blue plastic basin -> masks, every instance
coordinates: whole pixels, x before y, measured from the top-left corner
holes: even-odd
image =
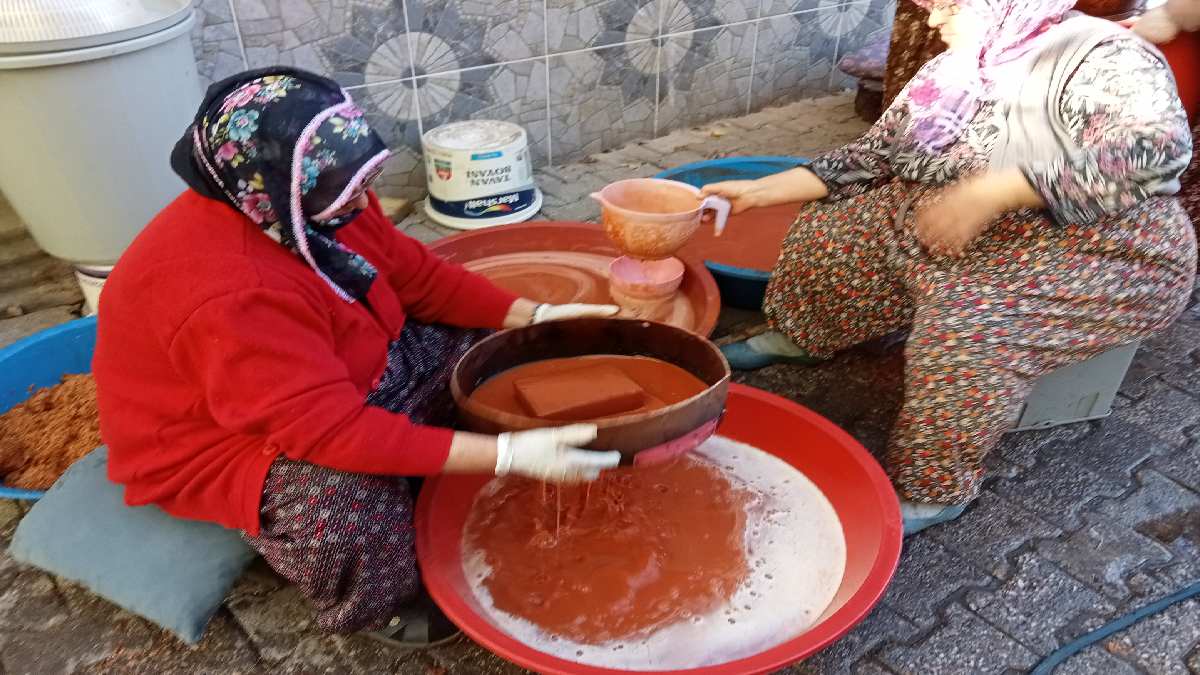
[[[34,390],[59,384],[64,375],[90,373],[96,338],[97,321],[95,316],[72,321],[35,334],[0,351],[0,415],[27,399]],[[0,483],[0,499],[35,500],[41,497],[45,492],[9,488]]]
[[[809,160],[798,157],[772,156],[754,156],[723,158],[692,163],[669,169],[660,173],[655,177],[679,181],[698,187],[715,182],[731,180],[752,180],[808,164]],[[706,260],[705,265],[714,276],[721,294],[723,304],[744,309],[760,310],[771,271],[737,267]]]

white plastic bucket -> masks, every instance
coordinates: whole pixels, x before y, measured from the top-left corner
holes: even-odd
[[[98,313],[101,292],[106,281],[113,268],[112,266],[75,266],[74,272],[85,300],[85,315],[93,315]]]
[[[542,207],[542,195],[534,184],[525,129],[512,123],[489,120],[473,120],[453,123],[430,130],[422,139],[427,175],[429,197],[425,203],[426,212],[434,221],[449,227],[468,230],[525,221],[533,217]]]

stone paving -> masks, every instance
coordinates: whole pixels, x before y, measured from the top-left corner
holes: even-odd
[[[1169,332],[1144,344],[1124,384],[1114,414],[1106,420],[1008,436],[989,460],[990,473],[981,497],[960,519],[908,539],[895,580],[874,612],[844,639],[786,673],[997,673],[1025,671],[1055,648],[1116,616],[1200,579],[1200,325],[1200,290],[1188,311]],[[0,675],[24,673],[499,673],[522,672],[466,640],[424,653],[399,655],[359,637],[329,637],[314,631],[304,600],[259,563],[238,584],[199,647],[190,650],[155,628],[72,585],[20,567],[0,553]],[[864,130],[848,98],[839,97],[778,108],[641,143],[576,164],[540,171],[546,218],[589,220],[597,214],[586,193],[614,179],[652,174],[668,166],[722,155],[809,154],[848,140]],[[901,398],[901,351],[863,347],[816,368],[774,367],[735,379],[792,398],[830,418],[878,453]],[[1119,634],[1069,660],[1058,673],[1200,673],[1200,600],[1191,600]],[[78,299],[65,295],[61,269],[37,257],[22,240],[0,228],[0,311],[11,297],[38,298],[38,293],[17,290],[8,268],[14,259],[49,280],[47,298],[20,301],[22,318],[0,321],[0,344],[39,325],[65,319]],[[753,332],[762,322],[757,313],[725,311],[717,337]],[[400,224],[413,235],[429,241],[447,233],[414,214]],[[21,513],[18,504],[0,501],[0,540],[7,541]]]

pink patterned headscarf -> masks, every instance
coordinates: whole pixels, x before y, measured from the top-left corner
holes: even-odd
[[[1054,39],[1055,30],[1068,15],[1077,0],[958,0],[953,4],[977,13],[988,25],[980,51],[968,50],[947,51],[915,76],[910,86],[908,100],[912,121],[911,132],[920,146],[927,151],[938,151],[956,140],[974,116],[982,102],[990,100],[1000,86],[1010,84],[1007,79],[1020,77],[1020,69],[1007,67],[1025,55],[1038,51]],[[942,0],[912,0],[927,11],[942,5]]]

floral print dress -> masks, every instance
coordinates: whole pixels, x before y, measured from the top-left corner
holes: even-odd
[[[1046,372],[1148,336],[1170,324],[1184,307],[1194,281],[1197,248],[1191,225],[1176,198],[1157,195],[1183,171],[1191,154],[1190,133],[1166,66],[1135,43],[1123,40],[1103,44],[1092,51],[1069,80],[1059,106],[1083,154],[1022,168],[1049,208],[1011,212],[997,219],[959,259],[932,255],[923,250],[914,233],[914,212],[938,196],[941,187],[986,170],[1000,131],[994,104],[984,104],[956,143],[934,156],[922,152],[906,137],[907,105],[923,92],[907,89],[863,139],[818,158],[810,167],[829,187],[829,198],[804,206],[785,240],[763,306],[771,326],[819,357],[910,326],[906,351],[905,401],[889,441],[886,463],[901,496],[912,501],[961,504],[977,496],[984,457],[1015,420],[1034,380]]]

